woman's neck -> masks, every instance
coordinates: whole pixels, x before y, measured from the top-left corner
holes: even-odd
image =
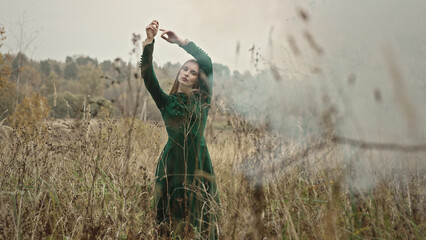
[[[192,93],[194,90],[191,86],[187,86],[182,84],[179,84],[177,92],[180,93],[184,93],[188,95]]]

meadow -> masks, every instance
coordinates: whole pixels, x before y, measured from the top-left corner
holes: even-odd
[[[221,205],[216,209],[220,217],[217,224],[220,239],[425,239],[425,228],[424,201],[426,180],[422,171],[411,171],[403,172],[407,165],[417,160],[404,159],[396,161],[375,174],[387,173],[386,177],[367,189],[357,187],[356,180],[357,169],[344,159],[342,152],[332,140],[318,148],[307,151],[306,147],[291,141],[283,141],[279,134],[266,128],[249,124],[237,115],[217,116],[205,133],[218,183]],[[0,233],[1,239],[157,239],[158,235],[152,203],[152,192],[156,162],[167,137],[162,123],[129,118],[100,120],[88,118],[73,120],[68,119],[46,120],[2,131],[0,150],[1,157],[0,174]],[[368,148],[365,154],[357,154],[357,160],[370,157]],[[347,176],[354,176],[352,184]]]

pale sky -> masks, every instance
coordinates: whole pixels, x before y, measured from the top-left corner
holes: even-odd
[[[127,61],[132,46],[130,41],[132,33],[141,33],[145,36],[144,28],[153,19],[157,19],[162,27],[173,30],[181,36],[194,41],[210,55],[214,62],[223,63],[234,69],[250,69],[250,59],[248,50],[254,44],[258,46],[266,46],[271,26],[278,25],[294,15],[294,7],[285,7],[294,5],[279,0],[261,1],[240,0],[234,1],[218,0],[214,1],[192,0],[122,0],[105,0],[99,1],[89,0],[0,0],[0,21],[6,28],[7,42],[2,51],[16,53],[18,48],[13,34],[19,35],[19,23],[24,17],[28,20],[24,27],[24,32],[28,37],[37,36],[36,40],[32,43],[26,51],[30,57],[38,60],[50,58],[64,61],[66,56],[82,54],[102,60],[120,57]],[[189,56],[176,46],[167,44],[157,36],[155,59],[158,63],[163,64],[168,61],[174,62],[187,60]],[[237,62],[235,53],[238,40],[240,44],[240,55]]]
[[[102,60],[120,57],[128,61],[131,48],[131,33],[140,33],[145,37],[144,27],[153,19],[160,21],[160,27],[173,30],[181,36],[194,41],[208,53],[214,62],[226,64],[232,69],[252,69],[249,50],[254,44],[257,50],[270,59],[288,51],[287,37],[290,33],[299,41],[302,32],[307,28],[317,39],[318,43],[324,47],[326,52],[359,47],[360,43],[375,47],[381,44],[399,44],[402,35],[408,39],[421,41],[425,40],[426,8],[426,0],[379,0],[363,1],[339,0],[183,0],[70,0],[0,0],[0,23],[6,27],[7,40],[3,52],[16,53],[18,48],[15,36],[19,36],[19,24],[25,16],[27,22],[24,27],[24,33],[28,38],[38,36],[25,52],[30,57],[38,60],[50,58],[64,61],[66,56],[81,54]],[[183,62],[190,57],[176,46],[165,43],[161,38],[157,37],[154,59],[161,65],[167,62]],[[301,7],[310,15],[310,23],[304,24],[298,16],[296,10]],[[240,54],[236,60],[236,43],[240,42]],[[269,38],[273,39],[274,49],[270,49]]]

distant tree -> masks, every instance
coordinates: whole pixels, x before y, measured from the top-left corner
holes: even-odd
[[[111,61],[110,60],[106,60],[102,62],[101,62],[100,66],[103,72],[111,72],[109,71],[113,70],[113,65]]]
[[[78,72],[78,68],[76,63],[72,61],[70,62],[69,62],[65,65],[64,74],[64,78],[68,80],[71,79],[76,79]]]
[[[0,88],[0,122],[8,116],[14,112],[14,103],[16,98],[15,83],[6,80]]]
[[[36,94],[29,97],[25,97],[22,101],[17,107],[16,111],[11,115],[9,116],[8,123],[16,129],[22,129],[21,127],[27,128],[27,130],[31,130],[31,127],[39,123],[43,120],[47,118],[50,110],[46,98],[38,94]]]
[[[181,64],[179,63],[174,63],[168,62],[160,69],[162,69],[168,74],[170,78],[174,79],[175,78],[177,73],[181,67]]]
[[[19,75],[21,68],[29,62],[28,57],[23,53],[19,52],[15,57],[12,62],[12,72],[11,79],[16,81],[19,79]],[[19,84],[19,81],[18,82]]]
[[[51,66],[49,65],[49,61],[47,60],[43,60],[45,61],[40,61],[40,68],[43,73],[45,77],[49,76],[49,75],[51,71]]]
[[[20,93],[24,93],[24,95],[28,95],[34,91],[39,92],[41,84],[41,76],[38,70],[34,67],[28,64],[23,67],[22,67],[20,71],[21,77],[21,84],[23,87],[20,92]]]
[[[14,101],[15,97],[15,87],[13,83],[9,81],[10,75],[12,70],[11,65],[11,59],[10,55],[4,55],[0,53],[0,126],[3,121],[7,116],[13,112]],[[2,42],[6,39],[4,27],[0,24],[0,49],[2,46]]]
[[[48,97],[48,103],[51,109],[50,116],[56,118],[77,118],[82,116],[81,112],[82,112],[84,100],[84,96],[80,94],[73,94],[69,92],[59,93],[55,96],[55,94],[50,94]]]
[[[232,76],[235,78],[237,78],[241,76],[241,73],[239,71],[235,70],[234,69]]]
[[[49,106],[51,110],[49,114],[51,116],[49,117],[58,118],[70,118],[71,116],[70,111],[71,107],[67,103],[64,98],[63,93],[60,93],[56,95],[52,93],[47,97]]]
[[[93,59],[89,57],[79,57],[76,59],[76,63],[80,66],[83,66],[88,64],[89,63],[90,63],[96,66],[98,65],[98,63],[97,59]]]
[[[105,60],[99,64],[99,66],[101,69],[103,73],[103,75],[108,77],[109,79],[110,77],[112,82],[112,79],[117,80],[118,80],[117,75],[118,77],[118,74],[114,68],[112,61],[108,60]]]
[[[79,71],[77,77],[78,82],[79,82],[82,89],[81,88],[81,93],[92,96],[103,96],[103,93],[105,89],[105,86],[104,79],[100,78],[102,75],[102,71],[98,68],[90,64],[84,66],[82,66]]]
[[[47,78],[43,83],[41,87],[40,91],[42,95],[47,96],[51,94],[54,94],[55,90],[55,88],[56,88],[60,87],[58,86],[59,80],[58,82],[59,77],[55,72],[51,72],[49,76]]]
[[[54,72],[59,76],[57,77],[62,77],[63,72],[58,63],[57,63],[53,65],[53,68]]]
[[[50,112],[50,116],[56,118],[80,118],[83,116],[82,111],[83,113],[84,96],[80,94],[73,94],[69,92],[59,93],[56,96],[52,94],[48,96],[48,104],[51,110]],[[113,108],[112,103],[108,100],[102,97],[95,97],[85,104],[90,104],[90,113],[92,117],[104,119],[112,115]]]
[[[213,68],[215,75],[215,77],[229,77],[230,75],[230,69],[225,65],[217,63],[213,63]]]
[[[11,64],[11,57],[8,55],[2,55],[0,52],[0,89],[5,86],[9,81],[10,76],[12,71]]]
[[[73,62],[73,58],[69,56],[67,56],[65,62],[67,64]]]

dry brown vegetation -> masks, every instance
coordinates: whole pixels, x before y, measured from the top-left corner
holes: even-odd
[[[167,137],[163,126],[154,123],[123,120],[106,120],[84,119],[44,121],[14,129],[8,138],[2,138],[0,148],[1,160],[0,193],[0,235],[2,239],[62,239],[153,239],[158,236],[152,206],[152,189],[157,158]],[[358,189],[355,184],[348,184],[348,176],[356,174],[356,169],[345,163],[336,145],[332,144],[299,159],[294,158],[303,148],[291,142],[283,143],[275,133],[251,126],[238,117],[227,116],[227,126],[215,123],[206,136],[215,169],[221,200],[219,235],[221,239],[424,239],[425,221],[424,216],[425,176],[409,172],[398,172],[379,182],[369,189]],[[408,160],[382,171],[399,171]],[[131,142],[126,138],[132,125]],[[274,171],[259,172],[260,166]],[[362,159],[368,155],[357,155]],[[399,177],[405,173],[404,181]]]

